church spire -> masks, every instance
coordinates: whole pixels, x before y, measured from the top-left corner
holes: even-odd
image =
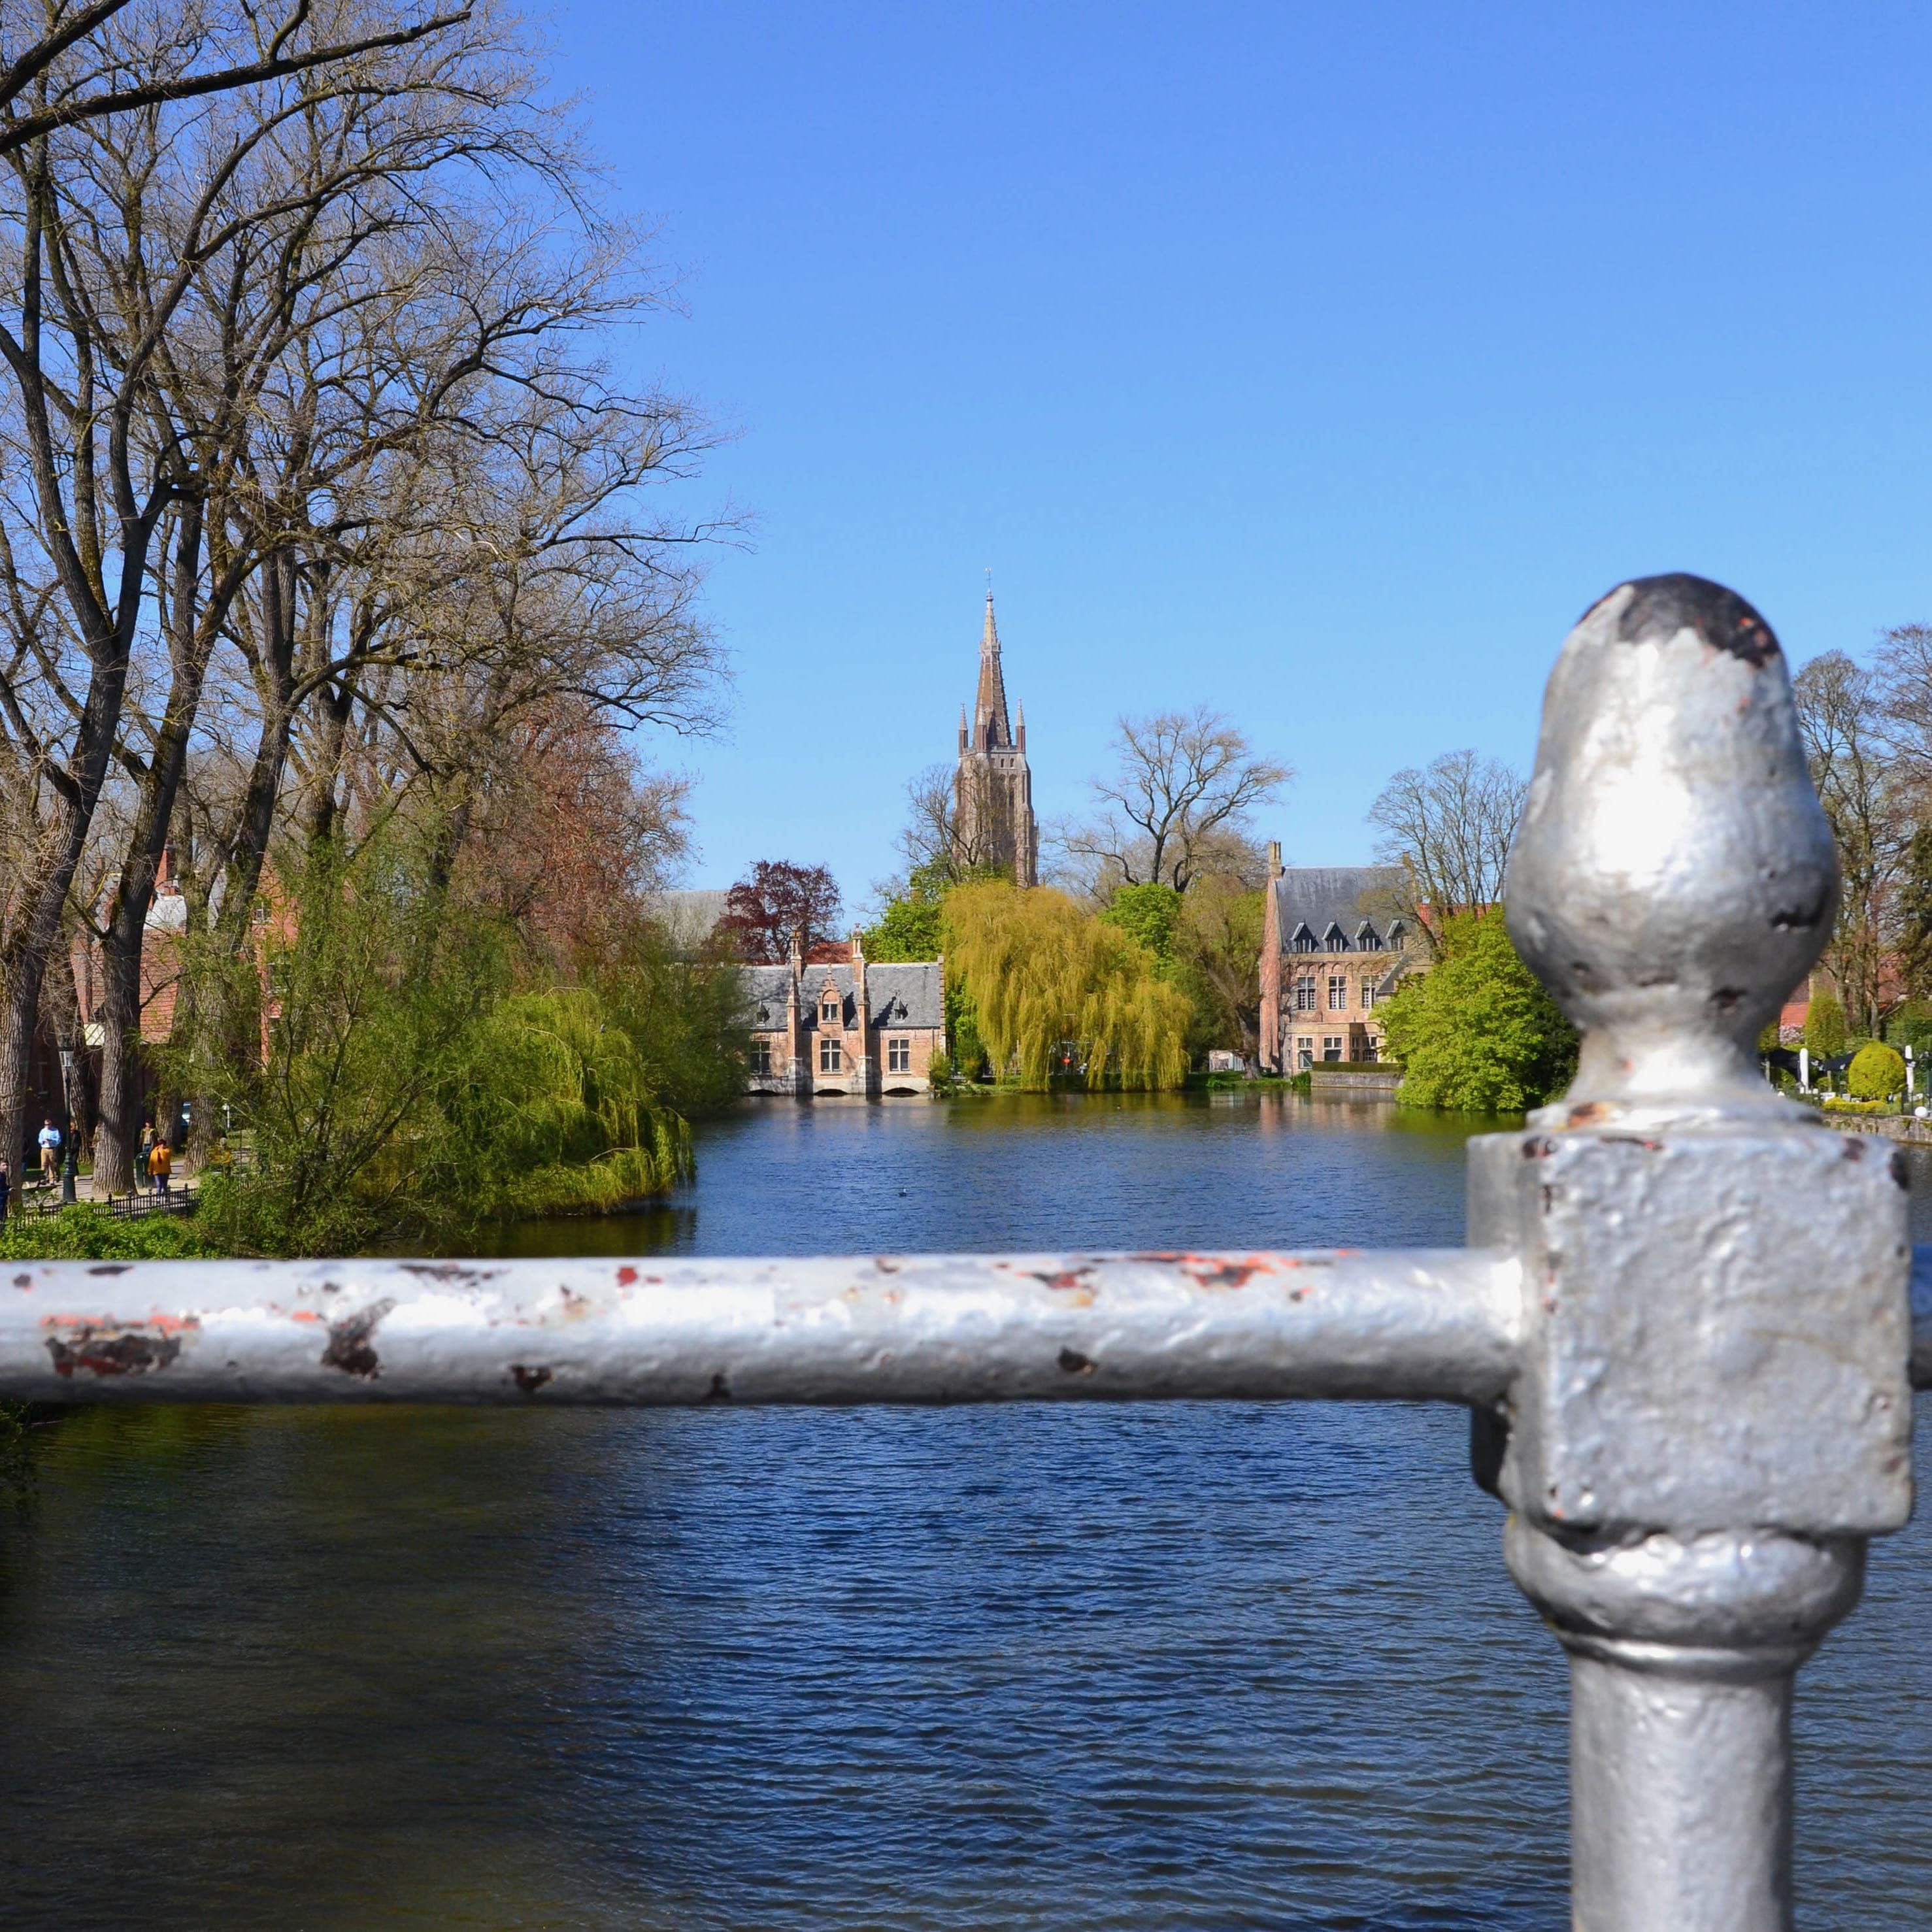
[[[988,587],[981,648],[979,682],[974,709],[974,742],[979,749],[1010,748],[1012,741],[1000,659],[1000,646],[995,622],[992,592]]]
[[[1029,887],[1037,883],[1038,827],[1033,808],[1022,706],[1017,742],[1010,720],[994,602],[989,580],[982,627],[979,679],[969,740],[962,713],[958,767],[955,782],[953,856],[957,863],[1009,871],[1016,885]]]

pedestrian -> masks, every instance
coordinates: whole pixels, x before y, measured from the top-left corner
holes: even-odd
[[[8,1212],[11,1182],[8,1162],[4,1156],[0,1156],[0,1227],[4,1227]]]
[[[50,1187],[56,1178],[59,1152],[63,1137],[50,1118],[45,1118],[38,1137],[42,1180]]]
[[[157,1138],[148,1156],[148,1170],[152,1180],[156,1198],[165,1200],[170,1198],[171,1152],[166,1141]]]
[[[146,1176],[149,1172],[149,1160],[155,1142],[155,1132],[152,1120],[144,1120],[137,1154],[136,1176]]]

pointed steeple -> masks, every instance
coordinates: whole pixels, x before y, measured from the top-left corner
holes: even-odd
[[[975,702],[973,739],[976,748],[1009,748],[1012,742],[1000,660],[1000,646],[995,622],[992,592],[988,588],[981,649],[978,688]]]

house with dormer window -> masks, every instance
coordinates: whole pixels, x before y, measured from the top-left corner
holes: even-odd
[[[1382,1035],[1376,1009],[1406,974],[1422,965],[1424,956],[1411,922],[1398,911],[1402,874],[1388,867],[1283,868],[1279,843],[1271,844],[1261,962],[1260,1064],[1264,1072],[1292,1074],[1319,1064],[1370,1064],[1382,1058]]]
[[[742,969],[752,1004],[752,1058],[747,1088],[752,1093],[806,1097],[837,1095],[867,1096],[923,1090],[934,1056],[944,1049],[944,968],[942,962],[868,964],[860,934],[853,933],[847,961],[806,960],[796,944],[785,965],[750,965]]]

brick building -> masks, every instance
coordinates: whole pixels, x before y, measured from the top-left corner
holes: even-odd
[[[1291,1074],[1321,1062],[1371,1063],[1382,1058],[1382,1037],[1376,1006],[1420,961],[1412,926],[1395,910],[1401,874],[1390,868],[1282,868],[1279,844],[1270,847],[1270,880],[1264,902],[1264,932],[1261,961],[1260,1064],[1262,1072]]]
[[[752,1003],[753,1048],[748,1092],[800,1096],[916,1093],[925,1089],[933,1057],[944,1049],[945,1024],[942,962],[868,964],[857,932],[854,932],[845,962],[807,962],[795,942],[790,960],[784,965],[752,965],[742,968]]]

